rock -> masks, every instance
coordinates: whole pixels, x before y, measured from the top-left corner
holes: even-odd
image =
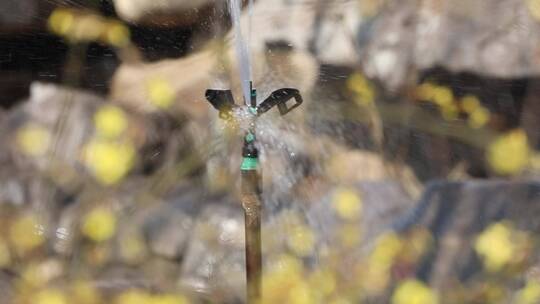
[[[20,147],[17,143],[17,131],[30,124],[38,126],[44,130],[50,138],[46,144],[56,143],[56,147],[49,147],[56,150],[57,158],[74,167],[79,161],[80,149],[92,133],[93,123],[93,114],[104,100],[96,96],[68,89],[52,84],[35,83],[31,86],[29,100],[10,112],[4,123],[12,145],[12,152],[16,159],[21,159]],[[40,169],[44,170],[49,160],[44,157],[37,157],[33,159]],[[65,124],[63,129],[58,130],[58,123],[63,121]]]
[[[396,90],[407,82],[409,69],[420,70],[441,66],[453,72],[472,71],[478,74],[503,78],[531,76],[540,72],[540,61],[538,57],[537,38],[530,38],[530,33],[538,31],[540,24],[534,14],[533,8],[528,7],[528,2],[516,0],[507,1],[493,0],[484,0],[472,2],[463,1],[456,3],[433,1],[394,1],[380,10],[378,15],[374,18],[373,25],[369,24],[369,38],[362,57],[369,76],[381,81],[388,90]]]
[[[243,210],[239,205],[223,204],[206,207],[202,212],[195,225],[187,252],[184,259],[179,283],[181,287],[194,291],[211,300],[225,303],[236,302],[244,298],[245,290],[245,276],[244,235]]]
[[[479,234],[492,224],[507,221],[516,229],[533,234],[538,233],[540,226],[537,220],[539,211],[538,206],[540,199],[540,184],[536,181],[470,181],[466,182],[435,182],[428,185],[425,193],[417,206],[393,224],[394,229],[401,231],[423,227],[430,231],[434,239],[434,247],[424,258],[416,271],[416,275],[420,278],[428,281],[439,290],[450,291],[456,279],[465,284],[471,284],[480,274],[482,267],[478,256],[475,252],[475,241]],[[534,262],[537,257],[532,255],[530,262]],[[523,279],[523,273],[515,277]]]
[[[395,181],[388,180],[386,181],[367,181],[355,183],[346,187],[336,185],[326,190],[327,194],[311,203],[310,207],[307,211],[306,215],[310,222],[316,230],[316,235],[325,242],[327,246],[338,246],[344,242],[340,237],[340,229],[349,225],[357,226],[358,240],[356,248],[351,248],[352,251],[365,247],[371,244],[375,238],[388,229],[395,220],[404,214],[413,206],[413,200],[407,193],[400,183]],[[361,208],[360,217],[356,217],[351,213],[351,220],[341,217],[336,208],[337,197],[343,190],[352,191],[357,194],[360,200]]]
[[[337,1],[324,2],[315,0],[309,0],[301,2],[282,0],[259,0],[254,3],[252,14],[252,27],[251,48],[258,50],[263,50],[266,43],[274,41],[284,41],[297,50],[311,53],[320,64],[337,65],[352,65],[358,60],[356,48],[349,34],[355,32],[362,19],[356,1],[341,2]],[[245,11],[241,21],[243,32],[248,33],[249,16]]]
[[[145,210],[144,212],[146,219],[145,224],[145,233],[147,236],[150,248],[155,255],[172,260],[178,260],[182,258],[185,252],[190,236],[189,231],[193,230],[194,219],[185,213],[170,206],[163,206],[156,210]]]

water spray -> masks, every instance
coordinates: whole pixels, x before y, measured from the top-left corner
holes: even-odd
[[[283,88],[275,91],[261,103],[257,106],[257,93],[250,80],[250,100],[245,102],[250,118],[249,127],[244,136],[242,152],[241,177],[241,201],[245,216],[245,243],[247,286],[247,303],[259,303],[261,298],[262,262],[261,235],[262,183],[262,173],[259,164],[259,152],[256,135],[256,119],[277,105],[280,115],[285,115],[304,102],[298,89],[288,88]],[[240,106],[236,105],[234,98],[230,90],[216,90],[208,89],[206,93],[206,98],[219,112],[219,118],[226,120],[234,120],[234,113]],[[286,103],[293,99],[295,103],[290,106]]]

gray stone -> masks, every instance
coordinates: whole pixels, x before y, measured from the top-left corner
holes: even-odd
[[[474,250],[474,242],[477,236],[486,228],[495,222],[506,221],[512,222],[514,228],[534,234],[540,232],[540,225],[538,218],[540,211],[540,182],[536,181],[513,182],[509,181],[470,181],[466,182],[434,182],[429,185],[417,206],[393,224],[393,228],[403,232],[418,227],[428,228],[434,239],[434,247],[425,257],[417,269],[417,276],[430,282],[439,289],[452,288],[453,281],[457,279],[465,283],[477,277],[481,269],[481,264]],[[516,279],[523,279],[523,275],[517,275]],[[533,263],[539,257],[533,256],[534,261],[528,261]]]

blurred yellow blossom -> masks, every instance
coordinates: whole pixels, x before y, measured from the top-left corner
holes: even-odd
[[[540,21],[540,0],[525,0],[529,11],[532,16],[538,21]]]
[[[161,78],[153,78],[148,81],[147,85],[147,89],[148,97],[151,103],[155,106],[162,109],[166,109],[170,107],[174,101],[176,94],[170,83],[168,81]]]
[[[16,141],[18,146],[22,152],[30,156],[42,156],[47,150],[49,146],[51,138],[50,133],[44,128],[35,124],[30,123],[24,126],[17,131],[16,137]]]
[[[68,304],[68,301],[64,293],[59,290],[53,289],[44,289],[36,294],[32,302],[34,304]]]
[[[78,41],[97,41],[102,34],[105,28],[105,25],[102,17],[92,14],[84,14],[77,17],[74,24],[72,33],[69,38]]]
[[[110,185],[118,183],[130,170],[133,164],[135,156],[135,152],[134,148],[131,144],[100,139],[94,139],[86,146],[85,153],[85,161],[86,165],[92,172],[95,177],[102,183],[106,185]]]
[[[111,45],[117,47],[124,47],[129,44],[130,40],[130,32],[128,27],[123,24],[119,22],[110,22],[107,27],[106,32],[106,41]]]
[[[420,85],[416,88],[416,96],[419,100],[428,101],[433,99],[436,86],[435,84],[429,82],[425,82]]]
[[[144,291],[135,289],[133,289],[124,292],[117,296],[114,303],[117,304],[150,304],[151,302],[151,295]]]
[[[453,105],[454,96],[450,88],[442,86],[435,86],[434,88],[433,97],[431,101],[433,102],[442,108],[445,108]]]
[[[369,0],[367,1],[359,1],[360,9],[360,13],[361,13],[363,17],[372,17],[378,14],[382,7],[384,3],[384,0]]]
[[[73,9],[58,8],[49,16],[48,24],[50,31],[55,34],[63,37],[69,41],[74,42],[85,42],[98,41],[109,44],[116,47],[124,47],[130,43],[130,32],[128,27],[119,21],[114,19],[105,18],[99,15],[85,11]]]
[[[179,295],[167,294],[163,294],[165,295],[157,295],[153,296],[150,298],[150,302],[147,304],[188,304],[189,302],[187,298],[183,296]]]
[[[100,293],[90,282],[86,281],[79,280],[74,282],[71,286],[71,298],[73,303],[82,304],[97,304],[101,303],[102,298]]]
[[[304,225],[299,225],[292,228],[288,233],[287,243],[292,252],[301,257],[307,256],[313,253],[315,246],[315,235],[312,230],[308,227]]]
[[[425,101],[431,102],[438,105],[442,107],[451,104],[453,100],[453,93],[449,88],[435,84],[430,82],[426,82],[418,86],[416,90],[416,95],[418,99]]]
[[[48,23],[50,29],[54,34],[61,35],[66,35],[72,30],[75,18],[71,11],[69,10],[59,8],[53,11],[53,12],[49,18]]]
[[[526,284],[517,294],[516,304],[535,304],[540,302],[540,282],[539,282],[535,280],[529,280]]]
[[[451,103],[446,106],[440,109],[443,117],[446,121],[451,121],[457,119],[459,115],[459,111],[457,107],[457,106],[452,103]]]
[[[292,288],[303,282],[303,266],[300,260],[290,255],[281,255],[273,261],[267,269],[266,268],[262,280],[262,289],[263,299],[262,303],[287,303]]]
[[[395,258],[401,251],[403,247],[403,241],[394,233],[386,233],[378,238],[376,242],[375,248],[370,256],[370,264],[384,265],[390,268]]]
[[[0,238],[0,268],[8,267],[11,262],[11,256],[8,245],[6,243],[3,239]]]
[[[403,243],[395,233],[386,233],[379,237],[376,241],[375,247],[369,256],[367,262],[367,264],[357,270],[363,287],[364,287],[369,294],[377,294],[383,291],[388,285],[390,278],[390,270],[394,263],[394,260],[401,251],[403,247]]]
[[[32,288],[45,286],[49,282],[57,278],[63,274],[64,269],[64,265],[60,260],[56,259],[49,259],[39,262],[35,262],[27,263],[21,273],[22,285],[20,286],[24,286]]]
[[[472,95],[467,95],[462,98],[461,102],[461,106],[464,112],[468,113],[472,113],[482,106],[481,105],[480,101],[476,96]]]
[[[335,275],[330,270],[326,269],[317,269],[310,275],[309,280],[310,286],[314,289],[321,293],[322,295],[327,296],[331,295],[336,289],[337,283]]]
[[[422,282],[412,279],[410,279],[400,283],[397,287],[392,297],[392,304],[434,304],[438,303],[437,294]]]
[[[369,105],[373,104],[375,97],[375,92],[370,82],[360,73],[355,73],[350,76],[347,82],[347,86],[352,92],[356,94],[357,98],[357,102],[362,105]]]
[[[412,230],[404,243],[403,248],[401,255],[402,258],[409,262],[414,262],[421,258],[422,256],[433,242],[433,238],[429,230],[425,229],[417,228],[419,229]]]
[[[333,207],[336,212],[342,219],[349,220],[353,220],[357,219],[361,216],[362,208],[362,199],[360,193],[353,189],[348,188],[344,188],[339,190],[334,194],[333,201]]]
[[[470,127],[476,129],[484,127],[489,121],[491,115],[489,111],[483,107],[480,107],[475,110],[469,114],[468,123]]]
[[[108,240],[113,237],[116,231],[116,218],[113,212],[109,208],[105,207],[97,207],[91,211],[84,217],[83,222],[81,229],[83,234],[90,239],[96,242],[100,242]]]
[[[506,175],[511,175],[520,173],[528,164],[530,152],[526,133],[521,129],[516,129],[500,136],[489,145],[487,149],[487,159],[491,167],[496,173]]]
[[[42,232],[38,230],[39,224],[36,218],[32,215],[24,215],[14,221],[10,227],[10,240],[13,245],[18,253],[24,254],[42,245],[45,240]]]
[[[313,293],[309,285],[304,282],[298,282],[300,283],[294,285],[289,291],[288,299],[287,299],[286,303],[295,304],[311,304],[315,302]]]
[[[94,115],[94,122],[97,131],[100,136],[107,138],[115,138],[121,135],[126,129],[128,125],[128,121],[125,114],[123,110],[116,106],[110,105],[105,105],[100,108]]]
[[[474,247],[476,251],[483,259],[485,267],[490,271],[497,271],[510,262],[515,250],[515,246],[511,239],[511,235],[512,231],[507,223],[499,222],[487,227],[477,238]]]

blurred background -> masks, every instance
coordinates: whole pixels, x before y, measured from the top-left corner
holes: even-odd
[[[256,132],[260,143],[263,180],[263,303],[381,303],[404,304],[466,303],[540,303],[540,11],[540,0],[244,0],[240,17],[230,13],[230,0],[1,0],[0,11],[0,303],[65,304],[126,304],[245,303],[244,218],[239,198],[242,124],[223,121],[203,96],[206,89],[231,89],[239,106],[242,102],[241,69],[249,68],[261,101],[279,87],[299,88],[305,104],[283,118],[274,110],[259,120]],[[237,55],[238,35],[242,31],[251,65]]]

